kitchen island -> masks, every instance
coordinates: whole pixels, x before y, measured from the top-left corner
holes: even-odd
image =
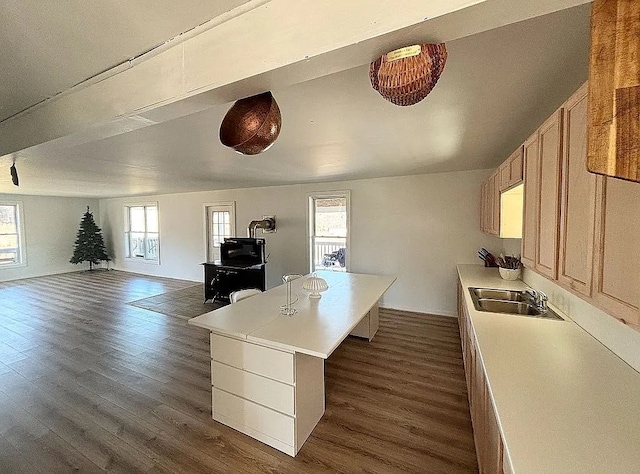
[[[482,472],[527,473],[640,473],[640,374],[556,308],[552,308],[563,317],[564,321],[477,311],[474,307],[468,288],[479,287],[523,290],[526,285],[521,281],[508,281],[500,279],[496,268],[486,268],[476,265],[458,265],[461,323],[467,376],[476,447]]]
[[[395,277],[334,272],[317,272],[330,285],[319,300],[310,299],[302,288],[303,278],[293,281],[292,290],[299,297],[295,306],[297,312],[291,316],[280,315],[280,306],[286,302],[286,287],[282,285],[255,296],[191,319],[188,323],[210,330],[212,393],[212,418],[292,456],[296,455],[324,413],[325,408],[324,385],[324,362],[349,334],[372,339],[378,328],[378,301],[395,280]]]

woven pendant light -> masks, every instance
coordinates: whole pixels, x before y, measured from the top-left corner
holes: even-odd
[[[370,78],[372,86],[378,92],[387,100],[399,106],[407,106],[416,104],[427,96],[436,84],[444,68],[447,57],[446,47],[444,43],[438,44],[426,44],[410,46],[393,51],[379,58],[370,64]]]
[[[281,114],[278,106],[270,91],[236,101],[226,114],[222,122],[219,135],[222,144],[229,147],[242,154],[249,155],[256,155],[268,149],[275,141],[280,133],[281,125]]]

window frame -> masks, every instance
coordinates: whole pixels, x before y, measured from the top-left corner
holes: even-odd
[[[211,248],[210,242],[213,238],[211,230],[210,213],[213,208],[228,208],[230,215],[230,231],[232,235],[229,237],[235,237],[237,233],[236,227],[236,201],[220,201],[216,202],[203,203],[204,215],[204,235],[205,257],[208,262],[216,260]],[[219,254],[219,246],[217,246],[218,252]]]
[[[307,262],[307,267],[310,272],[314,272],[314,250],[313,239],[315,236],[315,224],[314,203],[315,199],[342,198],[346,199],[346,225],[347,233],[345,241],[347,250],[346,255],[344,271],[350,273],[351,247],[350,241],[351,237],[351,231],[350,227],[351,219],[351,208],[350,204],[351,196],[351,190],[348,189],[344,190],[320,191],[307,193],[307,213],[306,218],[307,224],[306,228]]]
[[[11,206],[15,207],[15,216],[17,221],[16,226],[18,241],[18,261],[11,263],[0,263],[0,269],[6,269],[23,267],[27,267],[27,255],[25,241],[24,212],[24,206],[22,201],[7,201],[1,200],[0,205],[5,206]]]
[[[125,261],[134,262],[138,262],[147,264],[160,265],[161,261],[160,228],[160,211],[158,201],[152,202],[126,203],[124,207],[124,257]],[[153,259],[149,259],[144,256],[132,256],[131,251],[131,225],[130,214],[131,208],[135,208],[140,207],[144,208],[144,235],[143,240],[146,244],[148,240],[148,234],[149,234],[147,226],[147,207],[156,207],[158,232],[157,233],[157,258]]]

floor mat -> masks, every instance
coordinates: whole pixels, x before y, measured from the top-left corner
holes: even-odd
[[[198,284],[188,287],[135,301],[128,303],[134,306],[170,316],[175,316],[188,319],[206,313],[225,305],[221,303],[204,303],[204,291],[203,284]]]

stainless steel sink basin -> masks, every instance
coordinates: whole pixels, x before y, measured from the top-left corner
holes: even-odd
[[[478,305],[482,311],[500,313],[504,313],[526,315],[538,315],[539,311],[535,307],[528,303],[515,301],[506,301],[490,299],[478,299]]]
[[[560,316],[550,309],[541,312],[535,305],[528,294],[518,290],[510,290],[486,288],[478,288],[470,287],[469,290],[476,310],[486,312],[517,315],[558,320],[563,320]]]
[[[470,288],[472,296],[476,295],[475,296],[480,299],[502,300],[507,301],[528,301],[528,295],[523,294],[521,291],[513,290],[496,289],[486,288]]]

